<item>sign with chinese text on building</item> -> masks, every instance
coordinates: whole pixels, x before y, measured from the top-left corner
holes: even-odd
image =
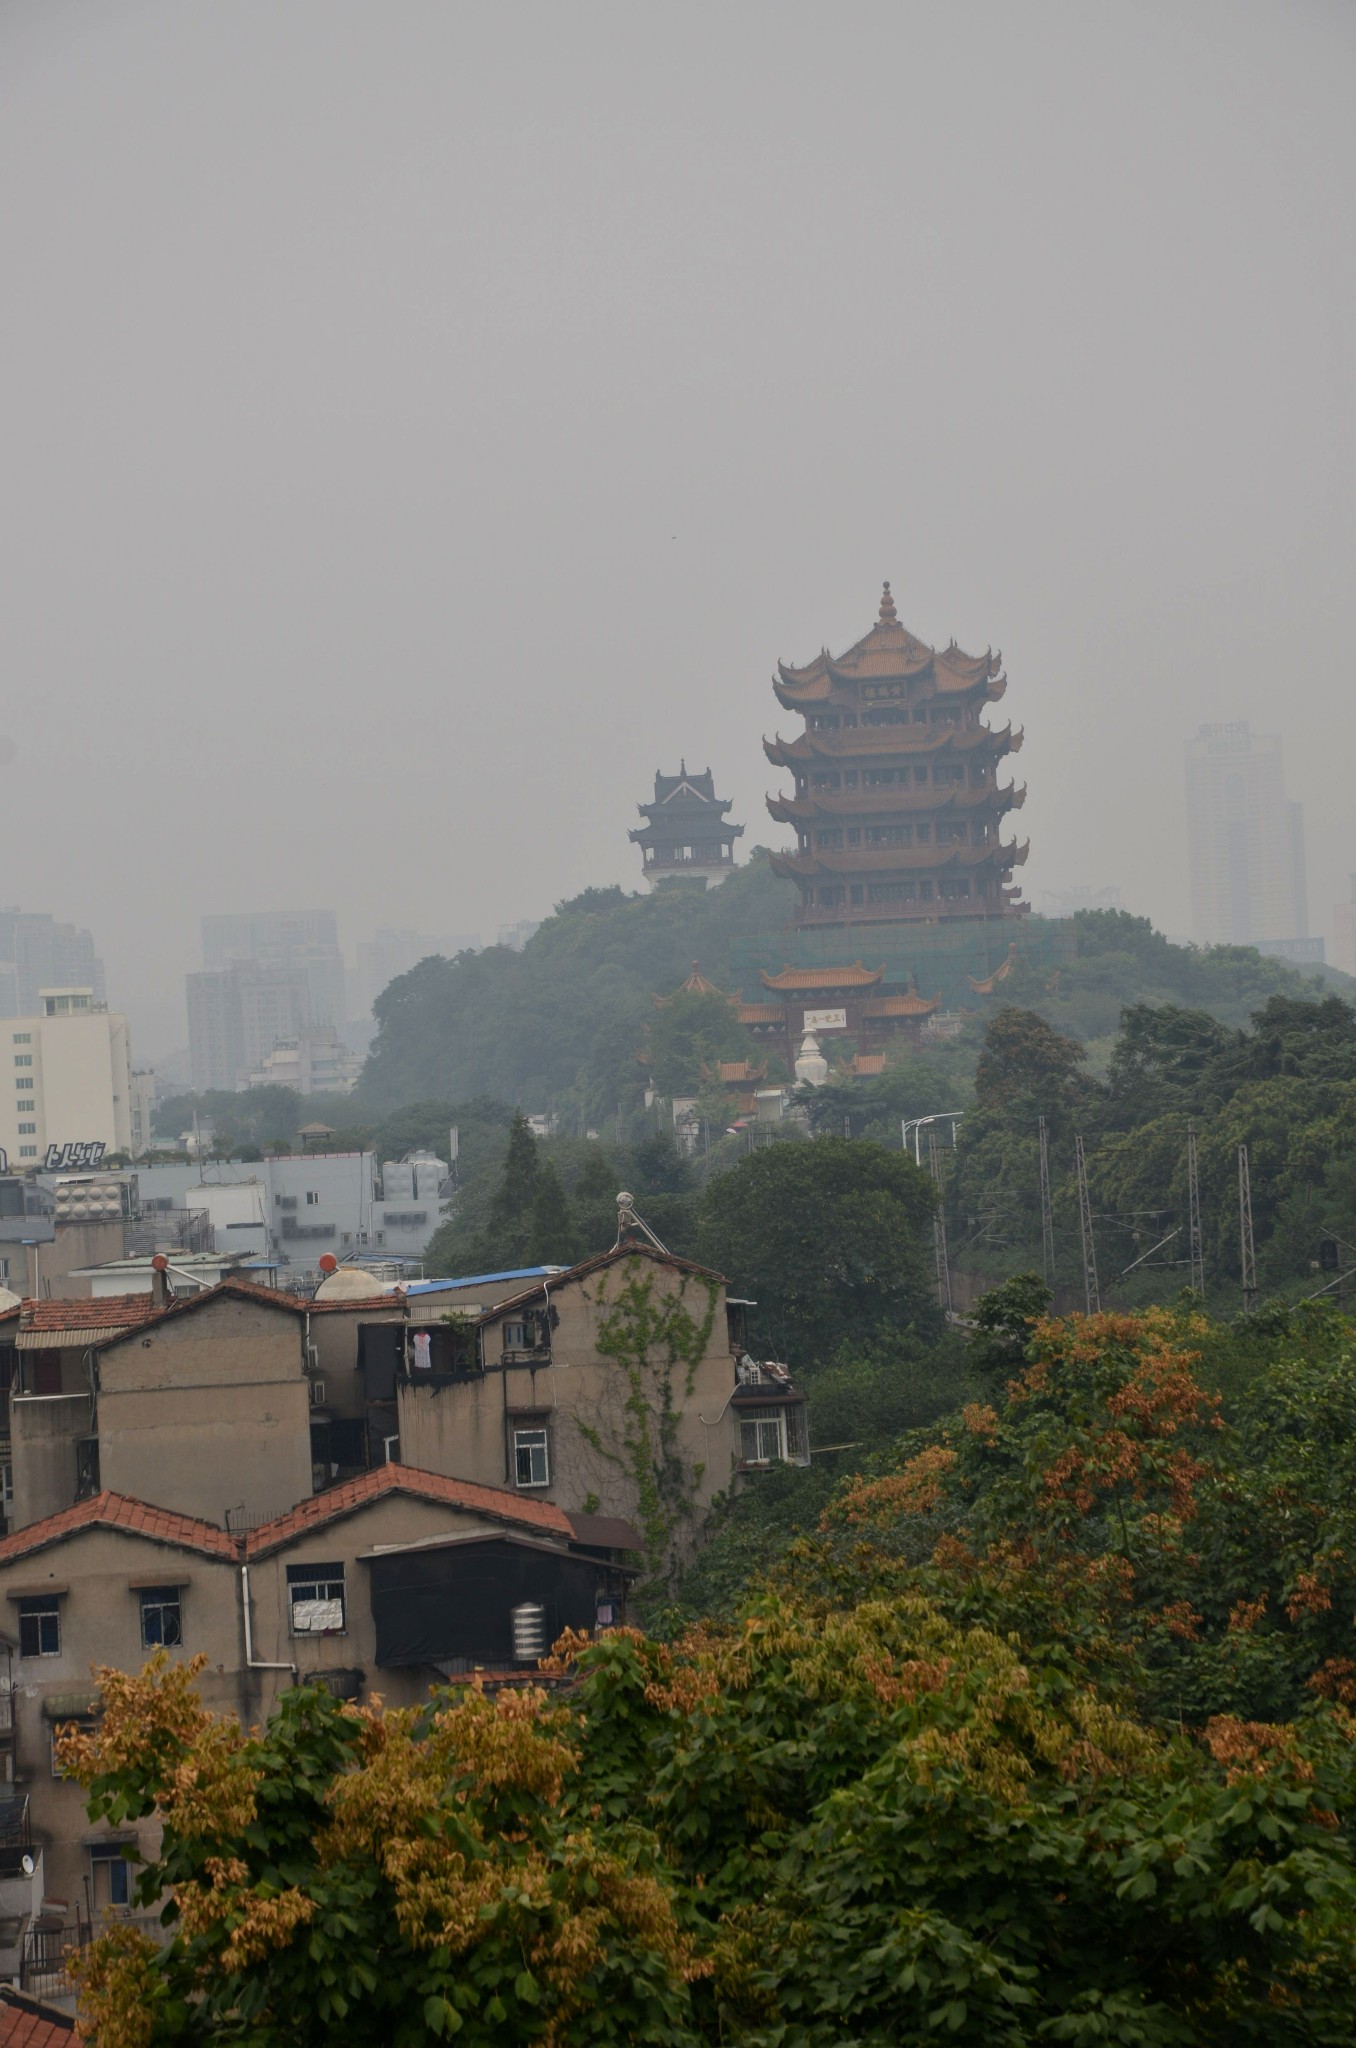
[[[104,1141],[89,1141],[62,1145],[52,1144],[48,1146],[44,1161],[44,1170],[48,1172],[96,1168],[100,1165],[107,1147]]]
[[[803,1031],[814,1032],[833,1030],[847,1030],[847,1013],[845,1008],[806,1009],[803,1014]]]

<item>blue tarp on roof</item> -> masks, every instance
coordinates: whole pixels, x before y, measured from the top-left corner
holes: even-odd
[[[411,1296],[505,1281],[527,1281],[535,1279],[546,1279],[570,1269],[559,1265],[540,1265],[517,1269],[511,1269],[456,1278],[442,1278],[409,1283],[405,1292]]]

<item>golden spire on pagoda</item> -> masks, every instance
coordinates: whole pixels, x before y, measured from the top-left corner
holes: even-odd
[[[897,613],[895,603],[891,594],[890,584],[887,580],[883,586],[883,592],[879,612],[879,623],[897,623]]]

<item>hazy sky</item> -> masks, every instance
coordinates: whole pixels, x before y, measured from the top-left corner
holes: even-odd
[[[1028,889],[1109,883],[1173,933],[1188,926],[1181,742],[1201,719],[1240,716],[1284,735],[1290,792],[1306,804],[1311,911],[1322,930],[1356,860],[1352,646],[1356,11],[1347,0],[1141,4],[616,4],[303,0],[6,0],[0,11],[0,586],[3,590],[4,900],[91,925],[145,1055],[183,1041],[181,973],[196,963],[200,912],[334,903],[349,946],[381,922],[487,933],[590,883],[639,878],[626,834],[657,767],[710,762],[754,843],[772,836],[761,735],[796,728],[767,685],[774,662],[843,647],[867,628],[888,575],[907,624],[929,641],[1002,646],[1012,684],[1000,713],[1026,725]]]

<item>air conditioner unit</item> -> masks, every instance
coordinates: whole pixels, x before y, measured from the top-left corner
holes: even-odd
[[[310,1405],[314,1407],[323,1406],[326,1401],[326,1388],[323,1380],[315,1379],[310,1382]]]

